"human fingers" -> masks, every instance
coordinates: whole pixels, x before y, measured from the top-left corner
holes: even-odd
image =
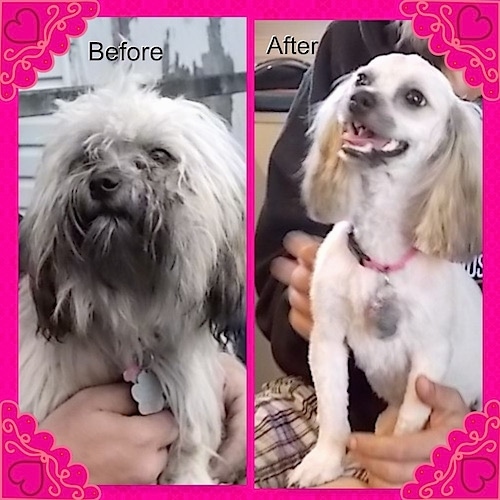
[[[172,414],[166,410],[161,411],[161,412],[145,416],[142,415],[129,417],[129,431],[135,438],[138,444],[145,446],[153,446],[157,449],[163,448],[170,445],[177,439],[179,432],[178,426]]]
[[[288,292],[288,297],[291,307],[300,312],[303,316],[307,317],[311,317],[311,306],[310,301],[307,295],[301,293],[294,288],[289,287]]]
[[[433,449],[445,440],[446,433],[431,429],[416,433],[399,436],[381,436],[369,433],[353,433],[349,441],[348,447],[354,454],[362,456],[366,459],[373,459],[400,462],[404,461],[409,462],[422,461],[429,457]]]
[[[418,376],[416,383],[416,390],[420,400],[432,408],[433,412],[437,411],[448,414],[453,413],[465,414],[469,411],[459,392],[455,389],[439,384],[433,382],[424,376]]]
[[[291,308],[289,314],[289,322],[293,329],[303,338],[308,341],[313,327],[313,322],[310,316],[305,316],[295,309]]]
[[[286,235],[283,242],[284,247],[287,251],[289,253],[311,270],[313,269],[315,259],[317,251],[320,245],[320,242],[317,237],[301,232],[291,232]]]
[[[117,383],[115,384],[101,385],[84,389],[78,392],[72,399],[75,405],[84,407],[90,410],[94,409],[126,415],[133,415],[137,413],[137,405],[131,396],[130,388],[130,384],[124,383]]]
[[[399,462],[395,461],[374,459],[370,457],[362,455],[358,453],[353,453],[352,456],[360,466],[368,471],[371,477],[370,482],[374,481],[378,483],[380,488],[382,482],[391,486],[385,486],[388,487],[394,487],[394,485],[401,485],[409,481],[413,478],[414,471],[420,462],[409,462],[403,461]]]
[[[130,471],[129,476],[131,480],[130,484],[144,484],[155,485],[158,483],[158,479],[161,474],[166,468],[168,461],[168,450],[165,448],[160,448],[153,453],[143,454],[139,457],[135,457],[135,461],[141,461]]]
[[[298,268],[298,263],[294,260],[289,259],[284,257],[278,257],[271,262],[270,271],[273,277],[282,283],[286,285],[290,285],[291,279],[294,272]]]
[[[246,461],[246,421],[247,417],[246,408],[246,369],[235,357],[224,353],[220,355],[225,373],[224,398],[224,404],[226,411],[226,436],[218,452],[219,456],[213,461],[213,476],[224,482],[231,482],[236,474],[244,469]]]
[[[299,264],[293,271],[290,277],[290,281],[289,286],[293,288],[297,291],[304,295],[309,299],[310,290],[312,274],[310,269],[303,265]]]
[[[381,478],[370,472],[368,482],[368,487],[374,489],[400,489],[403,483],[411,481],[411,479],[407,481],[403,481],[402,483],[392,483],[382,478]]]

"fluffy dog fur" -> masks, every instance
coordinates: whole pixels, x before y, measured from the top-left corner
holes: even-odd
[[[310,217],[322,223],[335,224],[318,251],[311,287],[311,297],[314,326],[310,341],[310,363],[318,400],[319,437],[316,445],[290,476],[290,483],[304,487],[322,484],[342,474],[347,440],[350,433],[348,418],[347,342],[376,393],[399,411],[395,435],[419,431],[426,423],[431,410],[419,401],[415,388],[416,378],[421,375],[457,389],[468,405],[480,404],[482,388],[482,293],[458,261],[466,261],[482,250],[482,121],[477,107],[458,98],[442,73],[417,55],[391,54],[377,58],[345,79],[319,107],[311,130],[312,144],[304,165],[303,197]],[[389,286],[383,272],[364,266],[349,248],[352,230],[359,246],[372,260],[395,265],[413,247],[418,251],[398,270],[388,272]],[[373,321],[374,309],[380,315]]]
[[[23,411],[32,412],[39,421],[82,388],[121,380],[121,373],[134,362],[149,364],[161,383],[168,404],[180,427],[180,437],[171,449],[168,466],[160,478],[161,483],[196,484],[213,483],[208,466],[221,441],[223,410],[223,372],[219,363],[217,335],[228,332],[243,318],[245,166],[242,153],[223,122],[203,105],[180,98],[163,98],[151,88],[138,85],[129,74],[113,85],[79,97],[73,102],[59,102],[57,132],[46,148],[36,181],[34,198],[21,226],[22,259],[27,272],[20,282],[20,404]]]

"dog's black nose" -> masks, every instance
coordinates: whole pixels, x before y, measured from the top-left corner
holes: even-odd
[[[371,110],[376,106],[377,102],[376,96],[372,93],[366,90],[361,90],[353,94],[349,103],[349,109],[352,113],[357,114],[362,114],[367,112]]]
[[[109,172],[96,174],[91,178],[89,185],[91,195],[94,200],[102,200],[106,199],[110,197],[119,189],[121,182],[120,178],[115,174]]]

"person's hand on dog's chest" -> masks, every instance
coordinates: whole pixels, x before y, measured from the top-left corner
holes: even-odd
[[[292,258],[279,257],[272,262],[271,272],[276,279],[288,286],[288,297],[290,304],[289,322],[295,331],[308,341],[313,325],[309,293],[312,274],[317,251],[321,243],[319,239],[302,232],[293,232],[286,236],[283,243],[286,250]]]
[[[163,411],[152,415],[144,416],[137,415],[137,405],[131,398],[129,385],[122,383],[95,387],[82,390],[60,406],[41,423],[40,427],[49,431],[56,437],[56,446],[66,446],[71,450],[74,461],[83,463],[89,471],[89,481],[96,484],[156,484],[158,476],[165,469],[168,459],[168,446],[178,438],[178,429],[171,412]]]
[[[369,487],[376,488],[398,488],[405,483],[413,480],[416,467],[430,461],[431,452],[435,447],[446,443],[447,434],[453,429],[462,427],[464,417],[469,411],[460,395],[456,390],[433,383],[424,377],[420,377],[417,381],[417,392],[421,400],[433,409],[426,429],[417,433],[394,437],[387,429],[383,430],[383,435],[356,433],[352,434],[349,444],[350,451],[355,461],[369,472]]]

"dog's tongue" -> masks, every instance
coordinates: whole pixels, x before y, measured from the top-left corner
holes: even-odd
[[[372,131],[368,129],[364,128],[356,130],[355,128],[350,127],[343,133],[342,137],[344,141],[353,145],[358,146],[364,146],[371,143],[373,147],[377,149],[380,149],[388,143],[389,139],[381,137],[377,135]]]

